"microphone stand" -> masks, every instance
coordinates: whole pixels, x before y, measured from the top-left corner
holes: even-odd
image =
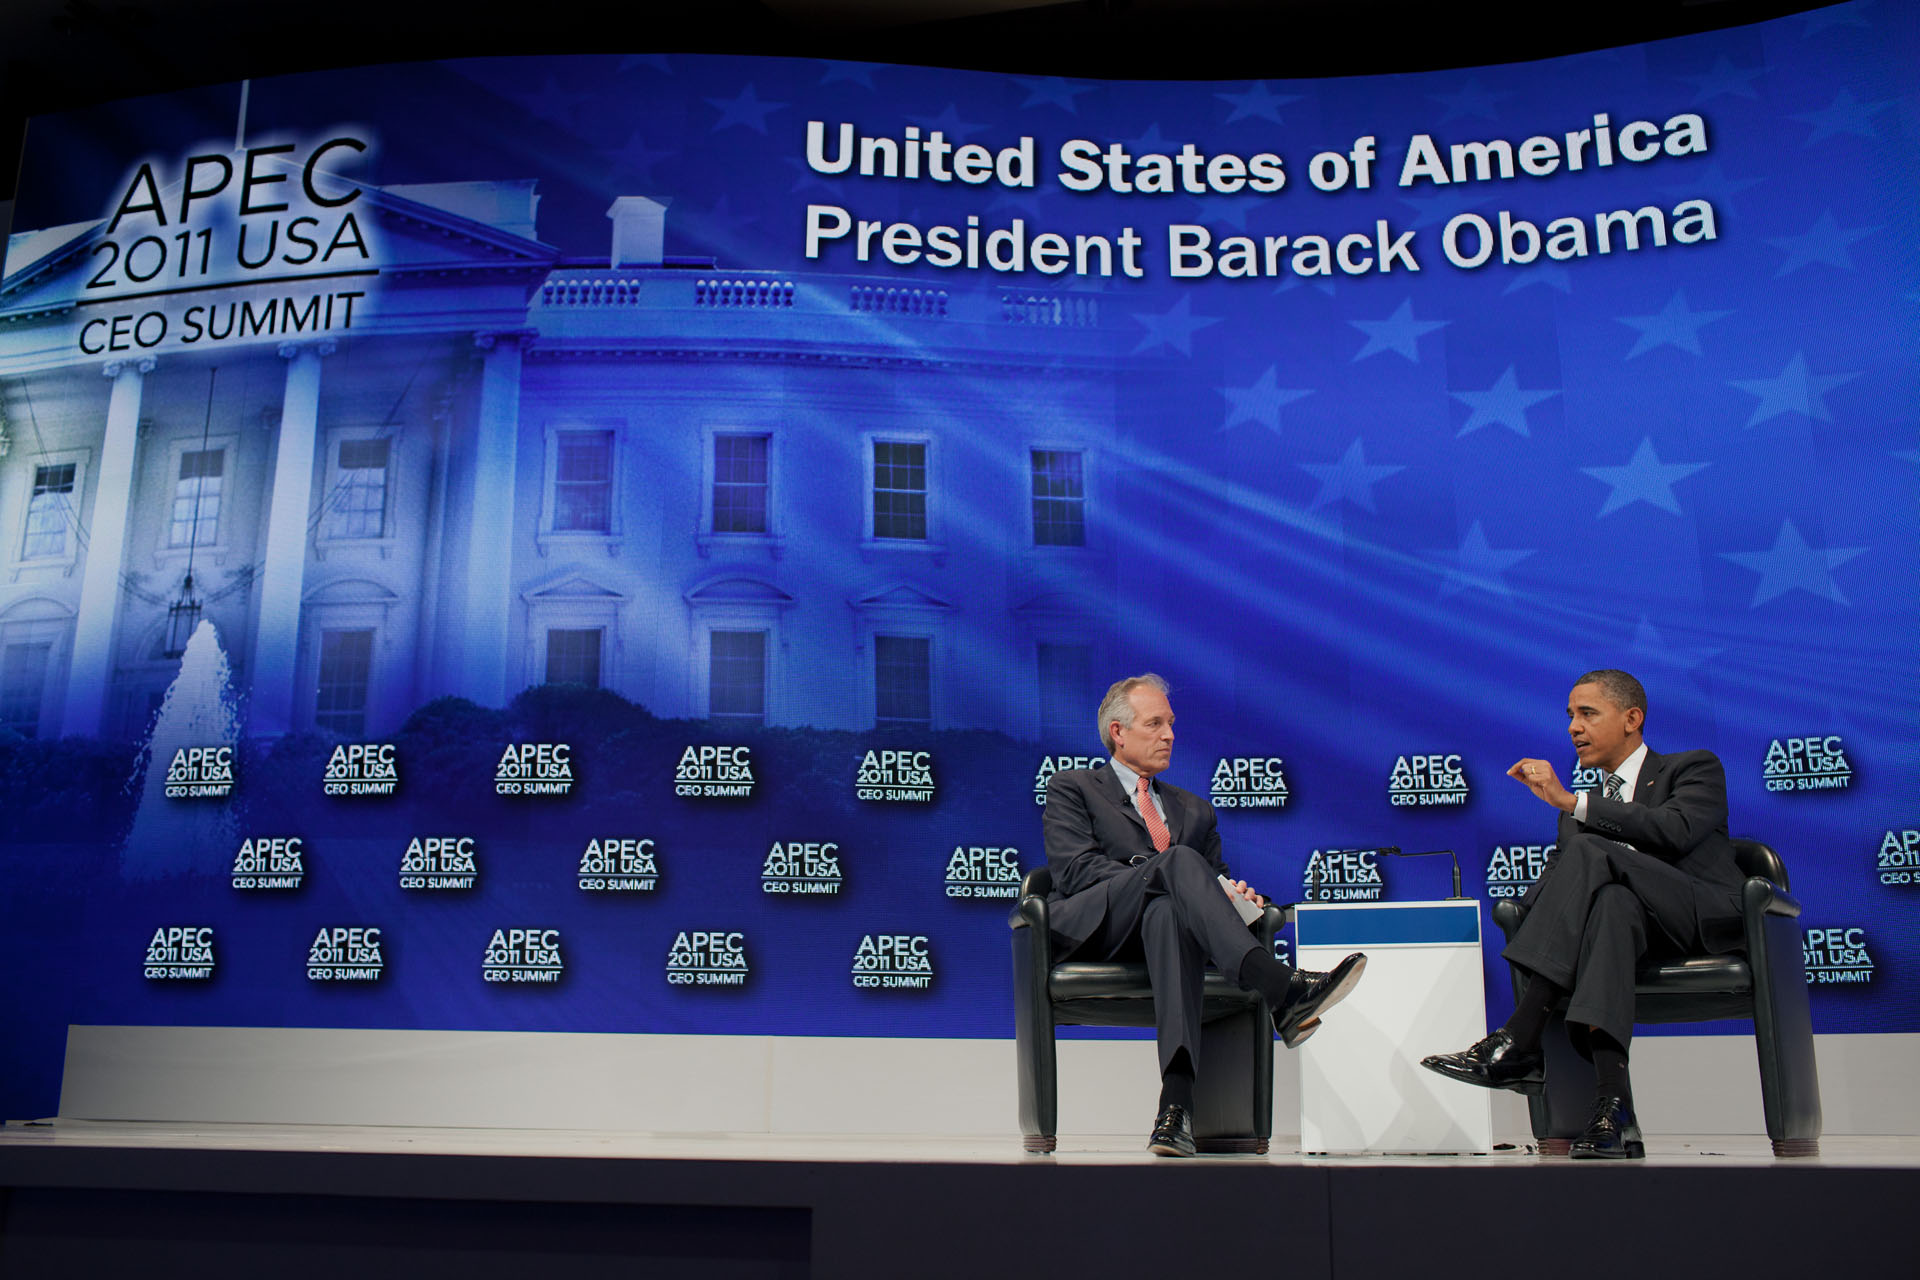
[[[1377,851],[1396,857],[1448,856],[1452,860],[1451,875],[1451,892],[1448,900],[1465,900],[1462,888],[1461,874],[1457,857],[1452,849],[1407,852],[1396,846],[1388,846]]]

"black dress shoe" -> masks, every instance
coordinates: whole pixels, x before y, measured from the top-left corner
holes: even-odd
[[[1169,1104],[1160,1112],[1150,1137],[1148,1150],[1159,1156],[1188,1157],[1197,1154],[1191,1116],[1186,1108],[1177,1104]]]
[[[1541,1093],[1544,1087],[1544,1056],[1539,1050],[1521,1050],[1507,1031],[1502,1027],[1463,1052],[1431,1055],[1422,1060],[1423,1066],[1449,1078],[1487,1088],[1505,1089],[1531,1095]]]
[[[1623,1097],[1604,1096],[1597,1099],[1593,1115],[1586,1129],[1571,1143],[1568,1154],[1573,1159],[1645,1159],[1645,1149],[1635,1115],[1630,1105]]]
[[[1287,1004],[1273,1013],[1276,1030],[1286,1047],[1293,1049],[1318,1030],[1320,1015],[1346,997],[1354,989],[1365,970],[1367,959],[1365,953],[1353,953],[1325,973],[1296,969],[1291,976]]]

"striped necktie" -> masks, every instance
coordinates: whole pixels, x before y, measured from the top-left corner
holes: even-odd
[[[1171,844],[1170,832],[1155,806],[1150,790],[1150,783],[1147,777],[1139,776],[1136,783],[1138,809],[1152,839],[1156,851],[1165,851]]]
[[[1605,799],[1615,801],[1623,800],[1623,779],[1617,773],[1609,772],[1605,776],[1603,783],[1603,794]]]

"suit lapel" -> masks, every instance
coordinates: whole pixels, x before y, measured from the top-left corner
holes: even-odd
[[[1107,775],[1108,781],[1105,790],[1109,800],[1145,834],[1146,826],[1125,789],[1118,775],[1110,766],[1109,767],[1101,771]]]
[[[1635,803],[1648,804],[1656,781],[1664,771],[1663,757],[1649,749],[1643,760],[1632,798]]]

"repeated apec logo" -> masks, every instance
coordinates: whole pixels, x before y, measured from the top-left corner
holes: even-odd
[[[925,935],[885,934],[867,934],[858,945],[852,961],[851,974],[852,983],[856,988],[926,990],[932,985],[933,972],[928,939]]]
[[[1043,757],[1037,769],[1034,781],[1034,800],[1037,805],[1045,806],[1047,787],[1050,779],[1054,773],[1066,770],[1091,769],[1104,766],[1106,757],[1092,756],[1056,755]]]
[[[1901,831],[1887,830],[1879,850],[1877,864],[1881,885],[1920,884],[1920,830],[1908,828]]]
[[[207,980],[213,976],[215,965],[213,928],[206,926],[163,926],[157,928],[146,950],[144,973],[146,979],[167,981],[188,980]]]
[[[1303,902],[1359,901],[1380,901],[1384,893],[1384,882],[1375,849],[1325,850],[1314,849],[1311,854],[1302,880]]]
[[[1766,789],[1770,792],[1837,790],[1848,788],[1852,779],[1852,768],[1838,735],[1815,736],[1773,739],[1766,753],[1763,770]]]
[[[755,781],[749,756],[750,748],[745,746],[690,746],[683,751],[675,773],[675,796],[694,798],[743,798],[751,796]]]
[[[654,839],[610,837],[589,840],[578,865],[578,888],[588,891],[650,892],[656,889],[659,875]]]
[[[1558,844],[1495,846],[1489,861],[1486,878],[1487,897],[1492,898],[1521,898],[1543,872]]]
[[[553,984],[559,982],[564,971],[559,930],[550,928],[496,928],[488,944],[483,959],[482,979],[489,983],[534,984]]]
[[[777,895],[837,895],[843,886],[843,873],[838,854],[839,846],[833,842],[775,841],[763,863],[762,880],[763,893]]]
[[[300,888],[304,874],[302,843],[301,837],[261,837],[246,839],[236,854],[231,873],[231,886],[237,890],[289,890]]]
[[[1231,757],[1218,760],[1210,785],[1210,800],[1218,808],[1261,809],[1283,809],[1290,795],[1282,769],[1282,759],[1278,757]]]
[[[232,746],[181,747],[175,752],[167,771],[164,794],[169,799],[194,798],[228,798],[234,786],[233,751]]]
[[[946,869],[946,896],[950,898],[999,899],[1017,899],[1021,878],[1018,863],[1019,850],[1013,847],[955,846]]]
[[[1461,755],[1433,753],[1398,757],[1390,773],[1389,784],[1389,800],[1396,807],[1459,806],[1467,802],[1469,791]]]
[[[306,975],[311,982],[377,982],[384,976],[385,968],[380,928],[367,926],[331,927],[322,926],[309,949]]]
[[[750,970],[743,933],[738,931],[682,931],[676,937],[670,948],[666,964],[666,980],[671,985],[724,986],[744,986]]]
[[[413,837],[404,854],[399,873],[399,888],[414,890],[465,890],[473,888],[477,877],[477,867],[474,855],[475,840],[469,836]]]
[[[564,796],[570,793],[574,781],[570,763],[570,746],[563,743],[521,743],[508,745],[496,767],[495,794],[505,796]]]
[[[865,801],[927,803],[933,801],[935,789],[930,752],[922,750],[870,750],[861,760],[856,779],[855,798]]]
[[[1870,984],[1875,965],[1868,950],[1863,929],[1858,927],[1807,928],[1803,936],[1803,955],[1808,985]]]
[[[328,796],[351,796],[392,795],[397,788],[398,775],[394,744],[389,743],[373,744],[338,744],[326,764],[323,780],[323,793]]]

